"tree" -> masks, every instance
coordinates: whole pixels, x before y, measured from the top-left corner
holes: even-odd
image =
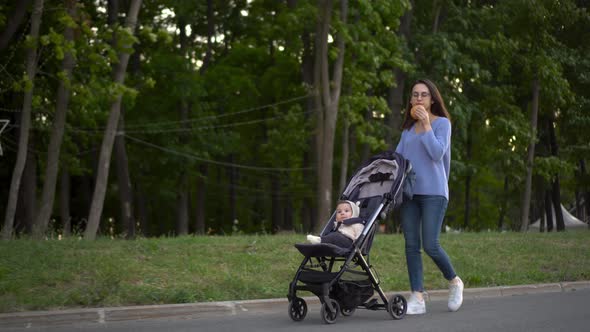
[[[60,148],[61,148],[66,120],[66,115],[70,97],[70,88],[72,76],[72,72],[75,62],[72,52],[74,35],[73,26],[75,26],[74,18],[76,14],[76,9],[77,1],[73,0],[65,0],[69,18],[64,31],[64,54],[62,64],[61,80],[58,89],[55,116],[48,149],[47,164],[44,184],[43,188],[40,208],[36,216],[33,229],[34,237],[39,239],[44,236],[53,209],[59,164]]]
[[[536,77],[532,84],[532,93],[531,114],[530,123],[531,133],[530,140],[527,151],[526,168],[526,177],[524,190],[523,194],[521,216],[521,231],[524,232],[528,231],[530,203],[531,199],[532,183],[533,166],[535,150],[539,103],[539,95],[540,85],[539,81]]]
[[[25,165],[27,157],[29,134],[31,123],[31,108],[33,96],[34,84],[37,66],[37,48],[39,32],[43,10],[44,0],[35,0],[33,10],[31,21],[31,28],[28,39],[30,44],[27,54],[26,63],[26,72],[27,76],[26,87],[21,115],[21,123],[17,159],[14,169],[10,186],[9,199],[6,210],[4,225],[2,232],[2,238],[8,241],[12,236],[14,219],[21,179]]]
[[[335,39],[337,56],[333,64],[332,75],[330,75],[330,69],[328,37],[333,7],[332,0],[323,0],[318,3],[319,13],[316,35],[314,87],[316,91],[316,105],[321,105],[317,118],[316,128],[317,132],[317,137],[316,141],[318,154],[317,158],[318,164],[318,215],[314,229],[318,230],[321,222],[328,219],[332,203],[332,171],[334,155],[334,145],[336,126],[341,89],[345,47],[344,34],[348,8],[348,0],[340,1],[340,19],[341,23]]]
[[[395,83],[389,87],[387,97],[387,102],[391,112],[388,117],[388,124],[389,128],[386,140],[392,150],[396,148],[399,135],[394,135],[396,128],[401,128],[402,120],[402,111],[405,106],[404,103],[404,91],[406,86],[406,82],[408,74],[400,64],[394,70]],[[397,33],[401,41],[406,47],[412,36],[411,33],[411,24],[414,4],[412,0],[410,3],[410,9],[405,12],[401,19],[400,26]],[[409,53],[407,49],[405,51]]]
[[[13,36],[19,27],[22,23],[26,15],[27,9],[31,2],[31,0],[23,0],[17,1],[13,12],[8,21],[4,30],[0,35],[0,51],[4,50],[9,44]]]
[[[114,219],[113,235],[132,234],[137,222],[146,236],[195,232],[202,234],[269,232],[277,230],[315,231],[331,209],[333,190],[338,190],[362,160],[378,150],[395,147],[410,80],[425,77],[434,80],[440,89],[452,118],[452,164],[449,182],[450,198],[445,224],[471,230],[520,229],[528,145],[534,141],[529,220],[542,215],[543,201],[558,193],[564,206],[577,202],[579,213],[590,211],[588,161],[590,98],[588,43],[590,20],[587,1],[565,0],[512,1],[414,0],[312,1],[308,0],[212,1],[156,0],[142,3],[138,28],[134,36],[120,32],[130,0],[89,1],[79,6],[72,48],[64,47],[63,0],[44,12],[39,34],[38,58],[28,131],[21,128],[21,113],[26,75],[26,57],[32,0],[0,5],[0,30],[9,42],[0,52],[4,78],[0,82],[0,117],[11,119],[1,138],[4,155],[0,160],[0,182],[9,184],[18,156],[18,131],[28,132],[28,152],[21,178],[12,233],[30,233],[42,195],[46,197],[58,159],[62,188],[52,204],[43,203],[43,214],[49,213],[47,229],[66,230],[83,228],[90,210],[95,177],[104,181],[101,218]],[[62,56],[69,49],[77,61],[66,88],[71,92],[60,152],[46,155],[44,151],[54,151],[60,105],[60,83],[66,83]],[[112,83],[119,54],[131,53],[123,83]],[[532,85],[536,77],[539,83],[537,134],[531,128]],[[113,99],[122,94],[118,120],[104,136]],[[117,127],[111,157],[98,156],[102,141]],[[553,115],[555,155],[549,152],[549,117]],[[103,164],[113,157],[117,174],[109,180]],[[0,189],[0,199],[7,202],[14,191],[7,185]],[[0,203],[1,214],[10,206]],[[233,218],[240,220],[233,230]],[[323,217],[318,218],[321,201]]]
[[[102,212],[105,194],[108,181],[108,176],[110,165],[110,160],[117,127],[119,123],[120,112],[122,96],[122,91],[117,91],[111,107],[100,152],[98,171],[86,229],[84,233],[84,238],[90,240],[95,239]],[[141,4],[141,0],[132,0],[128,12],[125,25],[128,33],[127,40],[125,44],[126,49],[123,49],[120,54],[116,72],[115,71],[114,80],[115,84],[123,84],[126,70],[130,55],[130,51],[133,33],[137,24],[138,15]]]

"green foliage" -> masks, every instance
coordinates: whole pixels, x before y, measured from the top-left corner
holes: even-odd
[[[210,10],[204,1],[160,0],[142,3],[136,34],[123,26],[125,14],[119,12],[117,22],[109,25],[104,1],[85,2],[71,18],[61,2],[45,9],[38,41],[26,37],[30,24],[23,21],[0,58],[4,72],[0,84],[1,117],[15,123],[19,113],[4,110],[20,110],[24,91],[33,91],[33,133],[29,150],[35,153],[41,175],[60,81],[71,90],[66,133],[60,159],[74,178],[74,185],[93,181],[98,151],[113,98],[122,93],[124,128],[131,180],[138,193],[151,197],[146,204],[149,234],[170,234],[175,226],[179,170],[187,170],[191,203],[189,218],[194,225],[197,183],[206,184],[206,227],[219,234],[232,232],[232,218],[239,218],[239,230],[247,233],[271,229],[273,213],[291,216],[294,230],[302,229],[305,202],[317,196],[314,173],[316,118],[318,109],[309,85],[314,73],[303,66],[313,66],[318,2],[300,0],[291,8],[286,1],[213,1]],[[462,227],[464,220],[466,182],[471,181],[471,229],[493,228],[500,214],[499,207],[506,203],[509,218],[519,206],[524,182],[526,153],[531,136],[530,119],[531,84],[536,77],[540,83],[540,120],[553,115],[558,155],[551,157],[546,142],[547,130],[541,122],[536,132],[535,174],[547,178],[559,174],[562,185],[562,196],[572,202],[576,192],[589,192],[588,174],[580,172],[581,162],[590,158],[590,56],[590,17],[586,3],[572,0],[558,1],[413,1],[409,38],[399,35],[402,16],[410,10],[410,1],[349,1],[347,24],[341,22],[339,5],[335,5],[330,30],[332,39],[341,32],[346,42],[342,92],[339,107],[334,161],[343,158],[339,140],[347,123],[351,136],[349,168],[354,170],[364,156],[386,149],[392,129],[385,120],[391,115],[390,92],[397,79],[396,70],[406,75],[405,90],[415,78],[430,78],[439,86],[452,118],[452,167],[450,181],[449,224]],[[132,54],[124,84],[113,84],[113,72],[122,51]],[[29,80],[25,71],[26,52],[38,42],[38,71],[34,81]],[[105,206],[105,218],[118,216],[116,177],[110,175],[109,198]],[[189,300],[193,297],[180,288],[172,295],[153,290],[147,297]],[[61,63],[67,51],[72,53],[76,62],[71,80],[66,79]],[[15,4],[0,5],[0,27],[4,27]],[[9,151],[0,161],[6,171],[13,167],[15,152]],[[66,43],[63,33],[66,27],[74,28],[75,42]],[[80,194],[75,192],[72,203],[86,209]],[[16,142],[16,128],[1,139]],[[10,171],[0,172],[2,182],[10,183]],[[87,211],[76,211],[74,219],[86,218]],[[80,302],[102,298],[99,291]],[[336,58],[335,48],[330,46],[332,60]],[[202,165],[208,165],[207,174],[201,174]],[[339,174],[339,164],[334,164],[334,174]],[[0,190],[0,200],[9,192]]]
[[[575,166],[567,162],[568,161],[560,160],[558,157],[552,156],[550,157],[536,157],[534,163],[535,161],[535,174],[542,176],[547,181],[551,180],[556,174],[560,174],[562,176],[568,177],[573,175],[574,169]]]

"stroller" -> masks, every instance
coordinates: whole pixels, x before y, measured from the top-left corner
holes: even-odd
[[[404,296],[397,294],[388,299],[381,288],[379,279],[369,262],[369,255],[378,225],[378,218],[384,219],[388,211],[401,205],[404,185],[409,185],[411,181],[406,181],[411,171],[411,164],[398,153],[387,151],[371,158],[354,173],[340,199],[360,202],[360,217],[366,221],[363,231],[351,248],[342,248],[329,243],[311,244],[295,244],[295,246],[305,257],[299,267],[289,288],[288,299],[289,303],[288,312],[291,319],[295,321],[302,321],[307,313],[307,305],[304,299],[297,296],[297,291],[309,291],[318,297],[321,303],[321,317],[326,324],[334,323],[339,314],[350,316],[359,308],[374,310],[387,310],[393,319],[402,319],[406,314],[407,302]],[[330,233],[335,217],[334,212],[320,235]],[[382,302],[373,297],[375,290]]]

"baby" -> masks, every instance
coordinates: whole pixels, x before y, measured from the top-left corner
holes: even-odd
[[[350,201],[339,201],[336,210],[336,215],[333,228],[330,232],[322,236],[307,235],[307,239],[311,244],[328,243],[333,244],[345,248],[351,247],[353,242],[361,235],[364,227],[365,221],[359,218],[360,209],[356,204]]]

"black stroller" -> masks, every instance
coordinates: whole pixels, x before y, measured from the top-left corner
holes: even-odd
[[[328,243],[314,244],[295,244],[296,248],[305,256],[290,284],[288,298],[289,302],[288,315],[295,321],[302,321],[307,313],[307,305],[304,299],[297,296],[297,291],[308,291],[319,297],[321,304],[321,317],[326,324],[333,324],[340,313],[344,316],[350,316],[359,308],[374,310],[387,310],[393,319],[402,319],[406,314],[407,302],[404,296],[397,294],[388,299],[381,288],[379,279],[369,262],[369,254],[378,225],[378,219],[384,219],[388,211],[401,205],[403,194],[403,187],[411,170],[411,164],[399,154],[388,151],[371,158],[354,173],[340,199],[360,202],[360,215],[366,222],[363,232],[350,248],[345,249]],[[335,216],[334,212],[320,235],[330,232]],[[372,298],[376,290],[381,300]]]

